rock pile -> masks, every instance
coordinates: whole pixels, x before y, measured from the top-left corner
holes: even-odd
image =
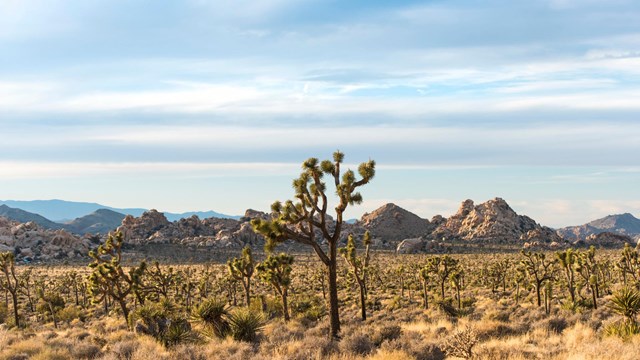
[[[95,244],[88,238],[80,238],[75,236],[64,230],[53,230],[45,229],[34,222],[20,223],[0,217],[0,251],[10,251],[15,253],[18,260],[26,261],[39,260],[45,261],[53,259],[59,259],[81,257],[87,256],[88,252]]]

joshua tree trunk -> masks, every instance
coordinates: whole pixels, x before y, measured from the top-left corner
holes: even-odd
[[[427,282],[425,279],[423,282],[423,298],[424,296],[423,303],[424,309],[428,309],[428,297]]]
[[[290,314],[289,316],[287,293],[288,292],[287,289],[284,289],[281,296],[283,307],[283,314],[285,322],[288,322],[290,319]]]
[[[18,327],[20,326],[18,310],[18,301],[17,292],[16,294],[12,294],[12,298],[14,317],[16,327]]]
[[[337,245],[334,241],[330,245],[330,261],[328,265],[329,296],[330,327],[330,337],[334,339],[339,338],[340,329],[339,310],[337,275]]]

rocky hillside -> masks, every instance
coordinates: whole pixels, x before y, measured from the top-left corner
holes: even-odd
[[[467,200],[462,203],[457,213],[446,219],[439,220],[441,224],[433,231],[432,236],[437,239],[443,238],[448,239],[457,239],[473,241],[490,241],[500,243],[522,243],[530,241],[555,242],[562,240],[552,229],[542,226],[532,219],[523,215],[519,215],[510,207],[506,201],[500,198],[496,198],[477,205],[471,200]]]
[[[0,216],[4,217],[11,220],[23,223],[32,222],[37,224],[44,228],[49,229],[59,229],[63,228],[63,224],[56,223],[40,215],[16,208],[13,208],[3,204],[4,205],[0,205]]]
[[[412,238],[424,236],[430,233],[433,229],[428,219],[423,219],[412,213],[392,203],[388,203],[370,213],[364,214],[361,219],[356,225],[359,225],[370,231],[373,238],[379,238],[386,242],[398,242],[408,238]]]
[[[99,209],[92,213],[76,219],[64,225],[65,229],[76,234],[83,234],[87,233],[94,234],[107,234],[120,226],[126,215],[107,209]]]
[[[611,215],[595,220],[583,225],[562,228],[557,230],[559,235],[570,241],[583,240],[590,236],[605,232],[615,233],[629,236],[633,238],[640,238],[640,219],[638,219],[628,212],[623,214]]]
[[[153,209],[144,213],[140,217],[126,216],[117,230],[123,232],[126,243],[135,244],[164,243],[182,244],[196,246],[241,247],[247,244],[257,244],[259,239],[252,229],[249,223],[253,213],[247,214],[242,221],[231,219],[209,218],[200,220],[196,215],[173,222],[168,221],[164,214]]]
[[[46,261],[54,259],[64,259],[87,256],[90,248],[97,245],[88,238],[81,238],[73,235],[62,229],[57,230],[45,229],[34,222],[21,223],[10,220],[4,217],[0,217],[0,252],[10,251],[16,253],[18,261],[31,261],[36,260]]]

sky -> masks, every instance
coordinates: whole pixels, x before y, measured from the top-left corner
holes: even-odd
[[[0,0],[0,200],[60,199],[97,202],[116,207],[143,207],[175,212],[209,209],[228,214],[243,214],[246,208],[267,210],[272,202],[292,197],[291,180],[299,174],[301,162],[310,157],[329,159],[337,148],[346,154],[345,163],[354,169],[361,161],[377,160],[377,175],[362,191],[364,203],[348,210],[347,217],[357,217],[391,201],[427,219],[437,214],[450,216],[467,197],[479,203],[497,197],[505,198],[516,211],[552,228],[580,224],[613,213],[629,212],[640,217],[640,2],[631,0],[427,1],[236,0],[232,1],[186,0]]]

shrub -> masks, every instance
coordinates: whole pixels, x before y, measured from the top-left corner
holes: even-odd
[[[230,332],[230,326],[228,320],[229,314],[226,303],[215,299],[210,299],[204,301],[195,308],[192,314],[194,320],[201,323],[216,337],[223,338]]]
[[[458,330],[448,338],[446,339],[444,348],[447,355],[467,359],[471,359],[473,356],[473,348],[478,342],[478,338],[474,330],[469,325],[463,328]]]
[[[72,355],[74,359],[94,359],[100,356],[101,352],[100,347],[94,344],[88,343],[80,343],[73,347],[72,351]]]
[[[244,308],[242,309],[238,309],[231,314],[229,320],[231,334],[234,339],[240,341],[253,342],[257,340],[258,334],[266,324],[266,322],[262,314]]]
[[[358,334],[353,334],[344,338],[340,341],[339,348],[343,352],[360,355],[366,355],[372,352],[375,348],[375,346],[371,339],[365,334],[360,333]]]
[[[387,325],[377,329],[372,336],[372,340],[376,347],[378,347],[385,341],[394,340],[398,338],[402,335],[402,330],[400,326],[396,325]]]

